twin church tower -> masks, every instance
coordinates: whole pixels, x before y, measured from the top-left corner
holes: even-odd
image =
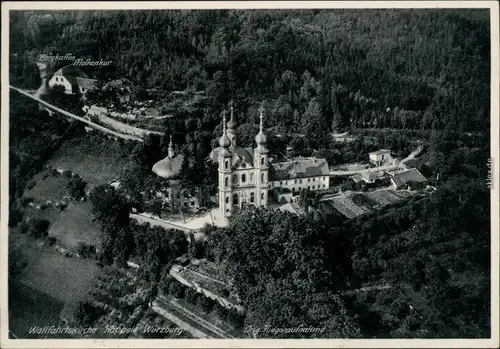
[[[226,126],[226,114],[223,111],[223,133],[219,140],[219,147],[213,150],[212,159],[217,159],[218,167],[218,178],[219,210],[222,217],[229,217],[231,213],[236,207],[241,208],[244,204],[249,204],[257,206],[267,206],[268,201],[269,177],[268,150],[266,146],[267,140],[263,130],[263,114],[264,110],[262,106],[259,110],[260,114],[260,121],[259,132],[255,137],[256,146],[254,149],[250,148],[244,148],[238,145],[236,133],[236,124],[234,117],[233,106],[231,102],[231,117]]]

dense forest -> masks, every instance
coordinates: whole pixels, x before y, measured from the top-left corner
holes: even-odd
[[[270,148],[275,157],[280,157],[289,145],[293,150],[292,155],[317,155],[325,157],[331,165],[352,161],[366,160],[366,153],[380,147],[390,148],[398,156],[408,155],[417,140],[429,141],[432,135],[450,131],[459,135],[472,131],[484,132],[489,129],[489,30],[487,10],[328,10],[323,11],[105,11],[20,12],[12,14],[11,23],[11,52],[36,59],[40,53],[58,53],[114,61],[111,66],[94,70],[94,76],[102,80],[113,78],[128,78],[143,90],[202,90],[209,98],[191,113],[180,111],[165,125],[166,133],[164,139],[152,141],[136,150],[138,161],[124,176],[132,187],[148,174],[152,165],[166,154],[169,135],[173,134],[175,143],[194,160],[189,168],[211,179],[215,174],[205,167],[204,160],[220,133],[220,112],[230,98],[235,100],[239,139],[242,146],[252,146],[257,122],[257,107],[261,100],[267,99],[265,124],[268,129]],[[395,131],[376,135],[371,143],[361,140],[349,145],[332,144],[329,139],[330,131],[382,129]],[[17,69],[11,75],[26,74],[24,81],[36,80],[30,74],[33,69]]]
[[[123,265],[131,257],[143,258],[144,278],[160,285],[174,258],[186,252],[218,262],[247,311],[243,326],[267,324],[283,328],[301,324],[328,329],[323,337],[404,338],[489,337],[490,197],[487,181],[488,174],[490,109],[490,56],[488,10],[354,10],[302,11],[97,11],[19,12],[11,14],[11,52],[19,56],[11,64],[11,83],[33,89],[39,84],[33,64],[40,53],[58,53],[114,61],[111,67],[94,71],[94,77],[104,80],[125,77],[145,91],[203,91],[208,99],[193,112],[180,111],[165,124],[165,136],[152,136],[130,150],[130,163],[122,172],[122,193],[108,186],[97,187],[90,195],[97,221],[103,226],[103,249],[98,257],[102,263]],[[171,133],[177,151],[186,155],[181,176],[182,185],[215,185],[216,169],[205,161],[221,132],[220,113],[230,99],[235,101],[239,140],[242,146],[251,146],[257,129],[258,104],[265,99],[267,137],[271,153],[278,159],[290,145],[293,155],[324,156],[331,165],[367,160],[367,152],[386,147],[399,157],[407,156],[419,141],[426,147],[416,166],[438,190],[428,196],[415,198],[351,220],[334,215],[297,217],[287,213],[259,209],[237,212],[226,229],[206,228],[207,240],[199,246],[191,246],[178,231],[165,232],[132,223],[127,216],[131,206],[141,209],[141,194],[169,184],[151,174],[152,165],[165,155]],[[15,93],[11,97],[11,162],[10,192],[21,197],[25,179],[42,165],[48,143],[38,135],[69,132],[68,126],[19,101]],[[350,131],[357,139],[350,143],[332,143],[330,132]],[[370,291],[358,291],[367,285],[376,286]]]
[[[97,75],[127,78],[143,87],[168,90],[204,89],[224,104],[229,99],[236,99],[245,115],[251,99],[268,98],[274,101],[268,124],[288,126],[305,131],[323,126],[341,129],[348,127],[392,127],[406,129],[441,129],[453,120],[460,131],[483,130],[489,119],[489,27],[487,10],[378,10],[272,11],[91,11],[25,12],[13,13],[11,20],[11,52],[31,52],[33,57],[41,53],[71,53],[76,56],[113,61],[112,72],[100,68]],[[304,124],[303,115],[320,114]]]

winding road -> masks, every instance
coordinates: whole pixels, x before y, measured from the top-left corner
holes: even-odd
[[[404,159],[399,162],[399,164],[391,164],[372,168],[355,170],[334,170],[330,171],[330,175],[344,176],[358,174],[363,173],[367,173],[383,171],[390,171],[395,170],[399,168],[406,162],[413,159],[421,153],[423,149],[422,144],[418,148],[411,153]]]
[[[9,85],[10,88],[17,91],[25,96],[34,100],[47,109],[54,112],[58,113],[62,115],[76,120],[82,122],[95,129],[108,134],[115,137],[120,138],[127,140],[131,140],[141,142],[145,141],[141,138],[136,136],[119,133],[107,128],[92,122],[84,118],[71,113],[55,106],[44,101],[37,97],[32,95],[24,90],[14,87]]]

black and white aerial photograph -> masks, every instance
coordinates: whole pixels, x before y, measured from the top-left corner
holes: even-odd
[[[1,160],[9,166],[2,208],[2,240],[7,246],[3,327],[8,346],[25,339],[62,340],[70,348],[72,340],[161,339],[175,339],[203,347],[197,340],[220,339],[352,339],[489,339],[493,337],[492,290],[492,232],[493,163],[492,114],[492,12],[499,9],[490,3],[480,8],[304,8],[140,9],[8,9],[8,49],[4,56],[9,81],[2,80],[3,137],[9,141]]]

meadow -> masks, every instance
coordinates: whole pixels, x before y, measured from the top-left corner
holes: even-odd
[[[54,168],[64,170],[69,170],[79,175],[92,187],[109,182],[118,177],[122,169],[128,162],[128,155],[121,142],[109,139],[99,134],[87,134],[79,135],[65,141],[48,162],[48,164]]]
[[[72,202],[60,215],[59,219],[53,223],[49,231],[49,236],[57,237],[57,244],[65,248],[75,251],[80,243],[84,243],[89,245],[100,246],[100,227],[98,223],[93,221],[93,216],[91,212],[91,204],[88,202]]]

